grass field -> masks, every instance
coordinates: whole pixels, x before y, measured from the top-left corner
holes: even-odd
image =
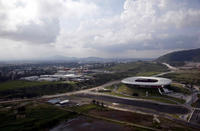
[[[200,71],[198,70],[185,70],[181,71],[178,71],[174,73],[170,73],[163,76],[164,77],[172,79],[174,81],[180,82],[185,84],[189,84],[193,83],[195,85],[200,85]]]
[[[148,92],[148,96],[161,96],[158,91],[156,87],[155,89],[153,88],[149,89],[147,88],[143,88],[131,87],[124,84],[120,84],[116,86],[118,87],[117,88],[116,92],[122,93],[125,94],[132,95],[136,94],[135,95],[143,97],[146,96],[146,92]]]
[[[171,97],[165,95],[161,95],[158,91],[157,89],[140,88],[130,87],[124,84],[119,84],[117,85],[110,86],[105,88],[110,89],[113,91],[108,94],[124,97],[127,97],[138,98],[151,100],[165,103],[174,104],[179,103],[183,103],[181,104],[185,103],[185,100],[177,98]],[[146,92],[148,91],[148,96],[146,96]]]
[[[141,72],[150,72],[148,71],[155,72],[164,72],[168,70],[168,69],[165,65],[157,63],[151,62],[129,62],[131,63],[126,63],[118,64],[108,69],[108,70],[120,72],[132,71],[136,71],[134,70]]]
[[[86,83],[81,83],[69,82],[71,83],[63,82],[49,82],[45,81],[39,82],[21,81],[17,80],[19,81],[9,81],[1,83],[0,84],[0,99],[5,99],[22,98],[29,98],[36,97],[40,96],[53,94],[60,93],[68,92],[76,90],[80,90],[84,85],[82,85]]]
[[[184,85],[177,83],[172,83],[170,88],[169,89],[174,91],[175,92],[181,93],[189,95],[193,92],[189,91],[191,90],[185,87],[182,86]]]
[[[144,72],[138,73],[135,75],[140,76],[151,76],[156,75],[162,72],[158,72],[154,71],[155,72],[148,71],[150,72]]]
[[[37,82],[25,81],[17,80],[15,81],[9,81],[0,83],[0,91],[11,89],[14,89],[23,88],[36,86],[47,85],[58,84],[62,82],[46,82],[48,81]]]

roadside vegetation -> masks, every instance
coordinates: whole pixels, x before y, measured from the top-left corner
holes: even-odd
[[[195,69],[196,70],[183,70],[172,73],[166,74],[162,76],[168,78],[169,78],[173,80],[174,81],[181,82],[179,83],[187,84],[200,85],[200,71]]]
[[[183,84],[177,83],[172,83],[170,87],[167,88],[175,92],[184,94],[185,95],[190,95],[192,93],[190,89],[189,88],[184,86]]]
[[[93,87],[96,83],[92,79],[91,81],[79,82],[49,82],[45,81],[39,82],[23,81],[17,80],[19,81],[9,81],[0,83],[0,99],[19,98],[27,98],[38,97],[44,95],[49,95],[59,93],[63,93],[78,90],[89,88]]]
[[[185,103],[185,100],[181,99],[168,96],[164,95],[161,95],[158,91],[158,89],[154,89],[150,88],[152,89],[144,88],[140,88],[124,85],[126,84],[116,84],[118,85],[114,85],[107,87],[106,88],[112,91],[108,93],[114,95],[115,95],[123,97],[129,97],[136,98],[147,99],[160,102],[172,104],[183,103],[181,104]]]

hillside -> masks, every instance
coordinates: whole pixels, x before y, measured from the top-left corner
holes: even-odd
[[[139,75],[144,76],[142,75],[149,76],[154,75],[159,73],[168,71],[168,68],[164,65],[159,63],[151,62],[138,62],[140,61],[136,62],[124,63],[118,64],[116,65],[107,69],[107,70],[116,72],[121,73],[126,73],[124,74],[132,76]]]
[[[156,60],[156,61],[161,62],[173,63],[178,62],[187,62],[185,61],[194,62],[200,62],[200,48],[198,49],[194,49],[188,50],[178,51],[170,53],[167,54],[162,56],[157,59]]]

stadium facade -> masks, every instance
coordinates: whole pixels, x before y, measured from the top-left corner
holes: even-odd
[[[128,77],[130,78],[126,78],[121,81],[122,83],[135,86],[137,87],[152,88],[163,88],[169,86],[171,86],[169,85],[173,82],[170,79],[158,77]]]

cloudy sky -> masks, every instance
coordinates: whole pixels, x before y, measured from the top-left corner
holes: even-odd
[[[157,57],[168,52],[176,50],[196,48],[200,48],[200,0],[0,0],[0,60],[11,59],[25,59],[46,57],[56,55],[80,57],[87,57],[91,56],[102,57],[109,57],[150,58]]]

